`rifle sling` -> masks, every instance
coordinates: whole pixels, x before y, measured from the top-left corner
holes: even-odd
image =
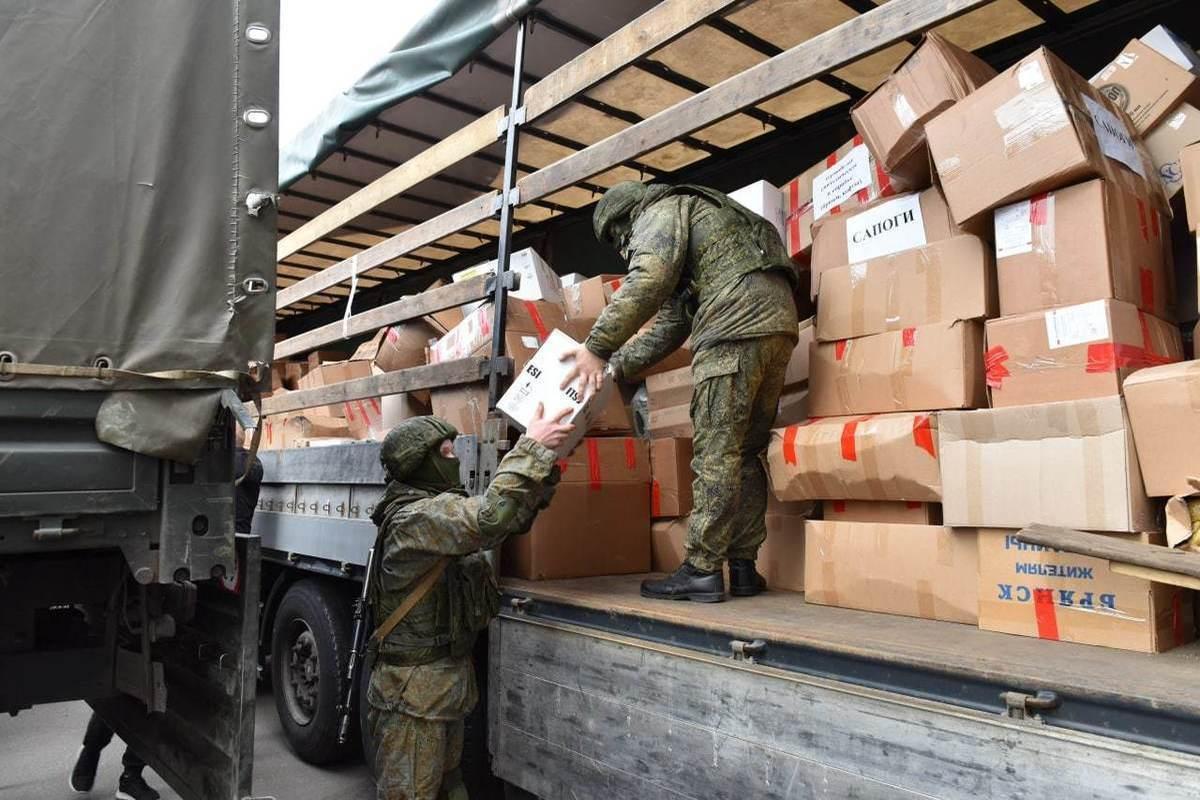
[[[384,621],[372,634],[369,641],[369,647],[378,646],[429,592],[443,573],[451,560],[451,556],[443,556],[423,575],[402,602]]]

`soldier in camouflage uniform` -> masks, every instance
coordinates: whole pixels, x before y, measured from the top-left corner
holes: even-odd
[[[379,529],[370,596],[377,624],[388,618],[428,574],[440,576],[406,616],[370,651],[374,661],[367,695],[369,728],[376,745],[375,770],[378,800],[428,800],[467,797],[459,769],[463,740],[463,721],[478,699],[471,654],[477,633],[498,613],[499,596],[494,577],[482,551],[499,546],[509,535],[528,532],[538,511],[548,503],[558,479],[555,450],[573,427],[542,418],[537,419],[502,461],[484,496],[467,497],[460,484],[458,460],[453,457],[454,427],[437,417],[421,417],[405,421],[388,434],[381,447],[381,460],[390,482],[372,517]]]
[[[598,389],[606,370],[621,378],[634,378],[681,346],[690,335],[693,352],[694,496],[685,563],[671,577],[642,583],[643,596],[716,602],[724,599],[723,563],[729,560],[731,595],[748,596],[760,593],[766,584],[754,567],[757,550],[765,538],[766,476],[763,460],[782,388],[786,366],[799,334],[794,292],[798,277],[775,228],[720,192],[700,186],[673,187],[626,182],[607,190],[594,212],[595,236],[613,245],[629,263],[628,276],[598,319],[583,345],[568,355],[577,359],[572,379]],[[658,314],[650,330],[634,338],[639,329]]]

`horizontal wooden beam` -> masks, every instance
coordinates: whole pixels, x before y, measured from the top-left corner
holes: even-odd
[[[371,210],[495,142],[499,138],[500,124],[504,117],[504,107],[498,107],[434,144],[352,194],[282,238],[277,244],[277,260],[281,260],[338,229]]]
[[[995,0],[893,0],[825,32],[611,136],[518,181],[520,203],[531,202],[642,155],[800,85],[848,65],[913,34],[920,33],[953,18],[990,3]]]
[[[350,279],[354,274],[360,274],[467,228],[491,217],[498,192],[492,191],[404,231],[277,292],[276,309],[283,308]]]
[[[665,0],[578,56],[556,69],[540,81],[527,89],[524,95],[527,121],[531,121],[590,88],[658,48],[677,38],[709,17],[734,5],[738,0]]]
[[[275,343],[274,359],[282,359],[301,354],[394,324],[421,317],[488,297],[488,278],[480,277],[429,290],[353,315],[346,320],[328,324]]]
[[[344,402],[474,382],[486,378],[489,373],[490,358],[481,356],[400,370],[346,381],[315,388],[294,391],[268,398],[263,401],[262,416],[273,415]]]
[[[1119,536],[1106,536],[1039,524],[1035,524],[1019,531],[1016,536],[1020,541],[1103,559],[1196,578],[1200,578],[1200,553],[1134,542]]]

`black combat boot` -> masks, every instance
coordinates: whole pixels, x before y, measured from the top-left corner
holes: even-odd
[[[70,786],[72,790],[82,793],[89,792],[93,787],[101,751],[85,746],[82,749],[72,771],[70,779]]]
[[[724,600],[724,579],[722,571],[708,572],[702,571],[685,561],[674,573],[662,579],[647,579],[641,583],[641,596],[657,599],[685,600],[714,603]]]
[[[737,597],[748,597],[757,595],[767,588],[766,581],[756,570],[754,561],[749,559],[730,559],[728,563],[730,576],[730,595]]]
[[[140,770],[136,771],[126,769],[120,777],[117,791],[115,795],[116,800],[159,800],[160,794],[149,786],[143,778]]]

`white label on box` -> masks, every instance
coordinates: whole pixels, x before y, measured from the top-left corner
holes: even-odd
[[[847,249],[850,262],[860,262],[927,245],[927,240],[920,202],[920,194],[911,194],[881,204],[848,219],[846,225]]]
[[[917,116],[911,105],[905,96],[901,93],[897,93],[893,101],[893,107],[896,115],[902,126],[906,128],[911,126],[915,123]]]
[[[1138,58],[1137,54],[1132,52],[1123,52],[1115,59],[1115,63],[1124,69],[1128,69],[1132,67]]]
[[[1016,75],[1020,89],[1025,90],[1033,88],[1042,84],[1045,82],[1044,74],[1039,63],[1035,61],[1021,65],[1017,70]]]
[[[869,189],[872,184],[871,156],[867,147],[864,143],[855,147],[841,160],[814,178],[812,184],[814,219],[819,219],[863,189]]]
[[[1108,339],[1110,335],[1105,305],[1105,301],[1101,300],[1052,310],[1045,313],[1045,321],[1049,348],[1055,349],[1083,344]]]
[[[1145,176],[1141,158],[1133,138],[1125,124],[1109,110],[1089,96],[1082,96],[1092,118],[1094,129],[1104,155],[1120,162],[1144,178]]]
[[[1033,248],[1033,227],[1031,213],[1032,202],[1028,200],[995,210],[995,238],[997,259],[1031,252]]]

